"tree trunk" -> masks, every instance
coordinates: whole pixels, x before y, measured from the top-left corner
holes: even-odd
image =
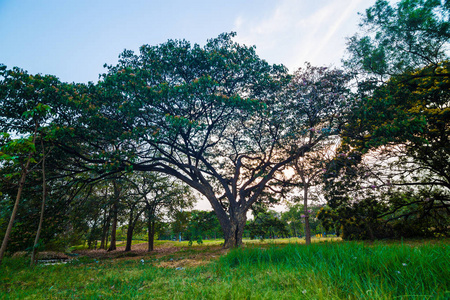
[[[127,235],[127,239],[126,244],[125,251],[131,251],[132,241],[132,239],[135,227],[140,217],[145,210],[146,209],[143,209],[136,214],[137,215],[133,217],[133,214],[135,206],[133,206],[130,210],[129,220],[128,224]]]
[[[131,251],[132,239],[134,229],[133,214],[134,210],[134,206],[132,206],[130,210],[129,218],[128,222],[127,235],[126,246],[124,251],[126,252]]]
[[[221,226],[223,230],[225,242],[223,248],[234,248],[242,246],[242,240],[244,229],[246,222],[246,213],[238,211],[234,215],[222,221],[220,219],[218,220],[225,224]]]
[[[221,226],[223,232],[224,238],[224,243],[223,248],[234,248],[242,246],[242,239],[247,218],[246,213],[248,211],[238,206],[237,202],[230,201],[230,205],[228,215],[227,213],[217,200],[212,192],[209,194],[204,194],[208,199],[214,210]]]
[[[120,197],[121,189],[118,183],[114,180],[113,179],[114,195],[114,202],[112,206],[113,220],[111,232],[111,242],[110,246],[107,251],[111,251],[116,250],[116,235],[118,219],[118,208]]]
[[[116,234],[118,218],[118,214],[117,203],[114,203],[112,207],[113,219],[111,233],[111,238],[110,245],[107,251],[111,251],[116,250]]]
[[[305,184],[303,189],[304,193],[304,205],[305,225],[305,241],[306,245],[310,245],[311,243],[311,234],[309,221],[308,202],[307,203],[308,197],[308,186],[309,185]]]
[[[0,265],[3,259],[12,229],[16,214],[17,214],[18,206],[21,196],[21,195],[24,185],[27,173],[26,171],[27,167],[26,166],[24,170],[23,170],[21,178],[19,184],[19,188],[16,197],[15,203],[13,209],[7,229],[5,235],[3,239],[2,245],[0,249]],[[27,165],[28,167],[28,162]]]
[[[105,208],[104,215],[104,219],[103,226],[102,237],[100,247],[100,249],[106,249],[107,247],[108,238],[108,234],[110,222],[110,214],[108,214],[106,209]]]
[[[340,225],[336,225],[338,226],[335,225],[335,228],[336,236],[339,237],[340,235]]]
[[[97,239],[96,235],[98,219],[98,214],[96,217],[95,215],[95,220],[90,232],[90,233],[88,237],[88,249],[90,249],[92,248],[92,244],[94,243],[96,248],[96,243],[95,243]]]
[[[154,250],[154,244],[155,226],[155,221],[153,220],[149,220],[148,223],[148,252],[150,252]]]
[[[127,233],[127,237],[125,250],[124,251],[126,252],[131,251],[132,240],[134,228],[134,225],[130,222],[128,226]]]
[[[146,251],[150,252],[154,250],[154,244],[155,224],[155,220],[156,216],[155,215],[156,209],[154,205],[150,205],[150,203],[146,201],[146,213],[147,217],[148,243],[148,250]]]
[[[110,225],[108,222],[107,229],[107,236],[106,234],[104,248],[106,251],[108,247],[109,237],[109,229]]]
[[[0,265],[1,265],[6,249],[12,229],[16,214],[17,214],[18,206],[25,183],[26,178],[33,153],[29,152],[25,166],[22,169],[21,179],[20,179],[17,193],[15,202],[8,226],[4,236],[0,250]],[[36,120],[35,125],[34,134],[32,142],[34,146],[35,145],[38,127],[38,124]]]
[[[30,267],[34,265],[36,260],[37,248],[44,217],[45,205],[47,190],[46,192],[46,187],[45,166],[45,154],[44,147],[42,139],[41,138],[41,143],[43,155],[42,160],[42,171],[43,181],[42,179],[43,186],[43,190],[42,201],[41,205],[40,218],[33,247],[30,264]]]

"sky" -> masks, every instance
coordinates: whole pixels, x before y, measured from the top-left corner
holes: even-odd
[[[224,32],[238,32],[235,41],[248,45],[255,45],[259,56],[272,64],[284,64],[292,72],[303,65],[307,61],[314,65],[339,67],[345,52],[346,38],[358,31],[359,13],[374,4],[375,0],[232,0],[224,1],[176,0],[0,0],[0,62],[10,68],[17,66],[33,74],[37,73],[54,75],[67,82],[96,82],[100,74],[105,72],[104,64],[115,64],[120,53],[125,49],[136,51],[144,44],[155,45],[163,43],[170,39],[184,39],[193,43],[204,45],[208,39],[213,38]]]
[[[117,64],[118,56],[124,49],[136,51],[144,44],[155,45],[165,42],[169,39],[184,39],[193,43],[204,45],[208,39],[213,38],[224,32],[238,32],[234,41],[251,46],[255,44],[258,55],[272,64],[284,64],[292,72],[303,65],[307,61],[314,65],[339,67],[345,52],[346,37],[350,37],[357,32],[360,19],[359,13],[374,4],[375,0],[231,0],[224,1],[178,0],[0,0],[0,64],[4,64],[9,68],[17,66],[31,73],[51,74],[66,82],[96,82],[100,74],[105,72],[103,64]],[[197,209],[210,209],[209,204],[201,200],[196,206]]]

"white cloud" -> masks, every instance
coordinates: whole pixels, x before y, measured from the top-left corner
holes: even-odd
[[[361,11],[370,6],[372,1],[362,0],[337,1],[331,0],[318,0],[313,4],[309,2],[292,0],[276,1],[272,11],[267,17],[246,15],[240,15],[234,22],[235,30],[238,34],[235,40],[241,43],[257,46],[258,55],[272,63],[283,63],[292,71],[303,65],[306,60],[315,65],[328,65],[333,64],[338,66],[345,50],[345,37],[353,34],[357,29],[358,19],[357,12]]]

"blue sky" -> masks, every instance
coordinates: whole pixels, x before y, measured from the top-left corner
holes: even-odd
[[[359,17],[356,12],[362,12],[376,1],[374,0],[252,0],[244,1],[230,0],[226,1],[138,0],[119,1],[115,0],[0,0],[0,62],[11,68],[17,66],[33,73],[52,74],[64,81],[73,82],[97,81],[98,75],[104,71],[103,64],[115,64],[119,54],[125,49],[137,50],[143,44],[157,45],[171,39],[185,39],[193,43],[204,44],[207,39],[215,37],[224,32],[237,31],[236,41],[249,45],[256,45],[258,54],[270,63],[285,64],[292,72],[307,61],[315,65],[332,65],[339,66],[345,50],[345,38],[354,34],[358,29]]]

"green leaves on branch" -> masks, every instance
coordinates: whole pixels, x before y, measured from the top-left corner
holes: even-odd
[[[436,64],[445,59],[448,40],[450,39],[450,27],[449,16],[450,8],[447,1],[431,0],[403,0],[393,7],[388,0],[378,0],[373,6],[367,9],[360,26],[364,30],[366,35],[362,36],[356,35],[348,40],[348,50],[351,56],[346,61],[346,65],[358,71],[363,71],[381,76],[392,75],[411,71],[429,64]]]
[[[51,106],[40,103],[38,103],[38,105],[34,108],[32,110],[26,111],[22,114],[22,117],[26,118],[24,119],[34,118],[41,117],[39,116],[45,117],[48,112],[50,112],[50,107]]]

